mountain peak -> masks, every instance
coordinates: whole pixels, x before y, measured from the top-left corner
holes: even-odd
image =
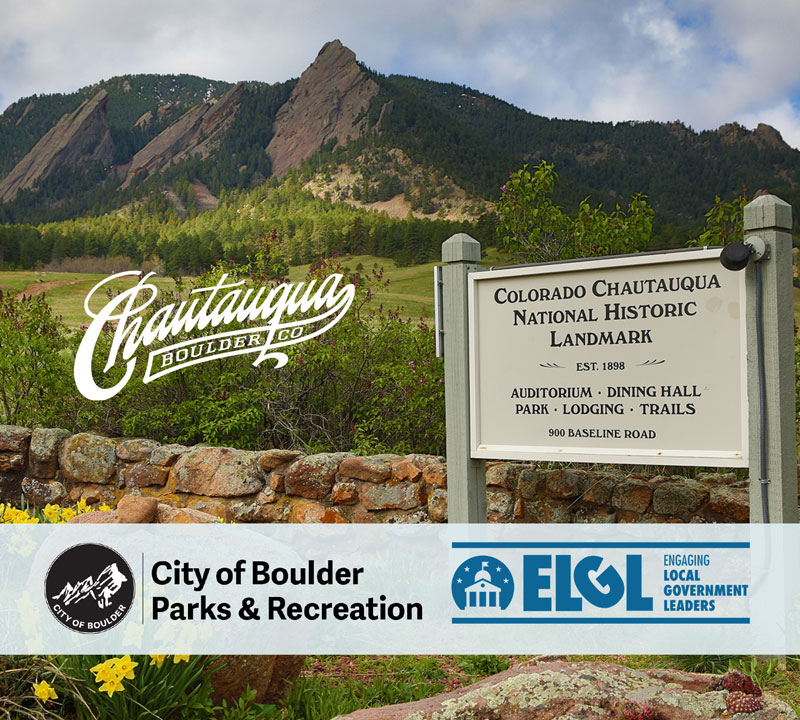
[[[340,39],[335,39],[325,43],[319,51],[316,59],[332,57],[336,57],[342,55],[350,55],[350,60],[355,61],[355,53],[341,43]]]
[[[372,99],[379,92],[379,87],[358,65],[355,54],[337,39],[324,45],[314,61],[302,74],[288,101],[280,108],[275,121],[275,133],[266,150],[272,159],[273,174],[280,178],[318,150],[323,144],[333,140],[336,146],[342,146],[362,134],[366,127],[366,112]]]

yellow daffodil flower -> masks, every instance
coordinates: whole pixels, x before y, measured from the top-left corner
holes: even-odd
[[[156,665],[159,669],[162,665],[167,655],[154,655],[150,655],[151,660],[150,665]]]
[[[135,678],[133,671],[138,665],[139,663],[132,661],[130,655],[128,654],[123,657],[115,660],[114,668],[121,678],[132,680]]]
[[[58,699],[56,691],[49,685],[47,681],[44,680],[33,684],[34,695],[45,703],[52,699],[53,700]]]
[[[177,664],[181,662],[186,662],[188,663],[190,656],[188,655],[174,655],[173,658],[173,664]]]
[[[102,692],[107,692],[110,698],[116,692],[120,692],[124,691],[124,687],[121,681],[115,678],[109,678],[104,684],[100,686],[99,691]]]

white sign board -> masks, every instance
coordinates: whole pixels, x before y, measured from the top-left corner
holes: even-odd
[[[748,443],[744,272],[732,272],[721,267],[718,248],[693,251],[639,255],[493,270],[469,275],[471,457],[523,460],[746,467]]]

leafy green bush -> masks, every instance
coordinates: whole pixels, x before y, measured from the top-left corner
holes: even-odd
[[[308,451],[357,449],[364,453],[384,451],[442,453],[444,449],[444,399],[443,364],[435,356],[433,331],[422,322],[415,323],[375,306],[373,289],[384,282],[381,271],[373,269],[368,276],[350,273],[333,260],[312,265],[310,276],[320,279],[333,272],[341,272],[357,287],[355,302],[339,323],[314,340],[285,348],[290,361],[282,368],[252,365],[253,356],[234,356],[196,365],[143,385],[144,362],[140,360],[132,378],[118,395],[101,403],[84,400],[71,384],[70,351],[49,353],[47,373],[40,375],[49,395],[48,407],[23,415],[26,422],[42,425],[49,423],[82,430],[93,429],[108,435],[146,436],[160,441],[193,444],[200,442],[248,448],[301,447]],[[214,285],[222,273],[260,285],[278,284],[286,268],[266,245],[247,265],[218,266],[192,282],[191,288]],[[125,367],[120,362],[106,373],[104,365],[114,339],[111,331],[100,336],[93,360],[93,374],[108,388],[120,380]],[[144,322],[168,303],[180,302],[181,282],[173,293],[162,294],[148,310]],[[39,342],[23,325],[16,330],[16,343]],[[60,329],[55,346],[75,348],[80,339],[79,332],[68,342]]]
[[[586,198],[580,203],[577,214],[573,219],[551,200],[558,177],[553,165],[543,161],[531,171],[527,165],[510,174],[496,207],[499,220],[497,235],[507,250],[515,254],[523,262],[536,263],[576,258],[628,253],[645,249],[650,239],[654,212],[641,194],[634,195],[626,212],[618,206],[609,214],[600,207],[592,207]]]
[[[31,423],[46,424],[58,418],[60,401],[70,390],[71,369],[68,355],[64,351],[66,330],[59,318],[54,317],[44,295],[19,297],[14,294],[0,292],[0,424],[13,424],[26,425]]]

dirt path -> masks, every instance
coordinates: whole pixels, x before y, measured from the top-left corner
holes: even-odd
[[[66,280],[42,282],[37,282],[27,285],[23,291],[17,294],[18,299],[24,296],[33,296],[42,294],[57,287],[68,285],[72,285],[83,281],[79,279],[74,279],[72,280]]]

